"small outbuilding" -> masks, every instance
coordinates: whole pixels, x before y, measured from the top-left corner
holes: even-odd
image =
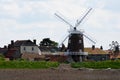
[[[90,61],[99,61],[110,60],[110,54],[103,50],[98,48],[93,49],[91,48],[85,48],[85,52],[88,52],[87,60]]]

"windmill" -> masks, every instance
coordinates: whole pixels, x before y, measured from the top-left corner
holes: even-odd
[[[68,31],[69,33],[67,37],[66,35],[66,37],[62,42],[61,44],[63,44],[66,39],[68,38],[67,55],[68,54],[70,56],[73,61],[78,62],[84,60],[84,57],[87,55],[84,51],[84,42],[83,38],[85,37],[93,43],[95,44],[96,42],[90,38],[85,34],[84,33],[82,30],[77,30],[77,28],[88,14],[92,9],[91,7],[87,12],[79,21],[77,19],[75,26],[72,25],[62,17],[56,13],[54,14],[63,21],[70,26],[70,30]]]

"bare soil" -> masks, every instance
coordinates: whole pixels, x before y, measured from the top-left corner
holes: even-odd
[[[42,69],[0,69],[0,80],[120,80],[120,70],[108,69],[100,70],[96,69],[98,70],[90,69],[79,69],[71,68],[69,64],[61,64],[58,68]]]

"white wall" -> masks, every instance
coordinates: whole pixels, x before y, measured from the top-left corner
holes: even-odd
[[[35,53],[41,55],[41,51],[40,50],[38,47],[39,46],[21,46],[20,48],[20,52],[23,53]]]

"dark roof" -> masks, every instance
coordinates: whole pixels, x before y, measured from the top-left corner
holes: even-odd
[[[30,40],[17,40],[14,44],[14,46],[18,46],[16,47],[23,46],[38,46]]]
[[[58,51],[58,49],[59,48],[55,47],[50,46],[52,47],[43,46],[39,46],[39,49],[44,52],[44,51],[47,52],[53,52],[51,51],[55,52],[53,51]]]

